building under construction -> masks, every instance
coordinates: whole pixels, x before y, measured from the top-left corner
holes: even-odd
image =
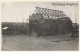
[[[63,11],[50,9],[37,7],[36,8],[33,14],[29,16],[29,30],[30,34],[34,32],[37,33],[35,34],[39,36],[52,35],[61,35],[70,34],[72,31],[72,21],[70,19]]]

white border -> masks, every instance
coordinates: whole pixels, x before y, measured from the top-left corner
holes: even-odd
[[[26,2],[29,2],[30,1],[30,2],[34,2],[37,1],[37,2],[45,2],[46,1],[46,2],[49,2],[49,1],[51,2],[51,1],[53,1],[53,2],[56,1],[57,2],[57,1],[69,1],[70,2],[70,1],[79,1],[79,3],[80,3],[80,1],[79,0],[0,0],[0,22],[1,22],[1,4],[2,2],[23,2],[26,1]],[[1,46],[1,39],[2,39],[2,36],[1,36],[1,25],[0,25],[0,46]],[[32,52],[32,51],[10,51],[10,52]],[[68,51],[46,51],[46,52],[68,52]],[[79,52],[79,51],[69,51],[69,52]],[[1,51],[1,49],[0,50],[1,52],[9,52],[9,51]],[[37,51],[37,52],[45,52],[45,51]],[[80,9],[80,4],[79,4],[79,9]],[[79,10],[80,13],[80,10]],[[80,30],[80,28],[79,29]],[[80,40],[80,38],[79,39]],[[80,47],[80,45],[79,46]],[[79,15],[80,16],[80,15]],[[80,18],[79,18],[80,19]],[[79,22],[80,22],[80,21]],[[0,23],[1,24],[1,23]],[[79,26],[80,27],[80,26]],[[79,31],[80,32],[80,31]],[[80,36],[79,37],[80,37]],[[80,42],[79,42],[80,43]],[[80,49],[79,49],[80,50]],[[34,52],[35,52],[35,51]]]

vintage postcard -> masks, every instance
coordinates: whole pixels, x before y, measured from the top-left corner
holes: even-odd
[[[17,1],[19,2],[1,2],[1,51],[79,51],[79,1],[46,1],[42,2],[41,0],[41,2],[35,1],[25,1],[21,2]]]

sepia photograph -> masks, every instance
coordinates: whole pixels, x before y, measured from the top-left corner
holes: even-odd
[[[55,0],[55,2],[51,1],[45,2],[47,1],[43,2],[40,2],[37,1],[33,2],[2,2],[1,5],[1,39],[2,37],[1,42],[1,51],[78,51],[79,49],[79,2],[77,1],[60,1],[56,2]]]

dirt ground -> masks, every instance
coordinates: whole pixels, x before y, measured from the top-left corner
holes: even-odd
[[[23,35],[24,36],[20,35],[12,36],[7,35],[9,36],[5,35],[7,36],[2,36],[2,51],[65,51],[63,50],[67,51],[71,51],[72,49],[72,51],[80,49],[78,48],[79,46],[79,42],[78,38],[72,38],[60,35],[56,36],[52,36],[38,37]]]

